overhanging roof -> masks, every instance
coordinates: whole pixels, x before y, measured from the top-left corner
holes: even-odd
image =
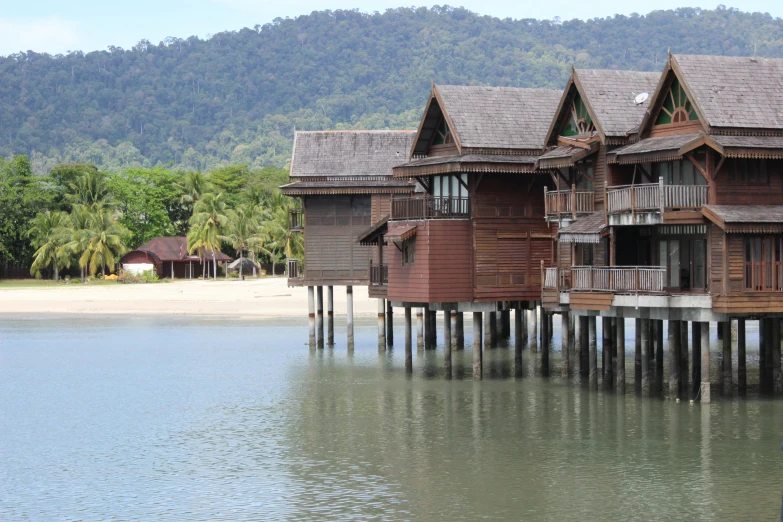
[[[386,242],[400,242],[413,237],[416,233],[416,225],[413,224],[389,222],[388,229],[384,237]]]
[[[698,140],[704,136],[702,132],[646,138],[636,143],[619,148],[609,153],[608,157],[609,163],[628,164],[647,162],[670,161],[682,159],[683,153],[679,150],[694,140]]]
[[[717,225],[727,233],[783,233],[783,205],[705,205],[702,209],[702,213],[706,218]]]
[[[392,177],[405,179],[418,176],[456,173],[530,173],[535,171],[536,163],[538,156],[522,155],[489,155],[467,154],[465,155],[439,156],[417,159],[394,168]]]
[[[601,234],[606,226],[606,219],[603,212],[594,212],[594,213],[581,217],[566,227],[558,230],[558,241],[562,243],[591,243],[596,244],[600,242]]]
[[[542,169],[553,169],[571,167],[577,162],[597,152],[601,143],[595,142],[590,144],[587,148],[577,146],[563,145],[556,147],[539,157],[537,163],[537,168]]]
[[[374,224],[358,236],[358,243],[362,245],[376,245],[386,233],[388,229],[389,216],[388,215]]]
[[[415,183],[405,180],[386,178],[380,179],[329,178],[325,180],[313,181],[298,181],[281,186],[280,189],[283,194],[289,196],[316,195],[366,194],[391,194],[410,193],[415,190]]]

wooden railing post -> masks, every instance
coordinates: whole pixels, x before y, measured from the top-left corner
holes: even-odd
[[[659,178],[659,194],[660,208],[661,216],[663,216],[665,209],[665,203],[664,188],[663,177]]]
[[[571,191],[571,203],[572,219],[576,220],[577,206],[577,198],[575,184],[572,184]]]
[[[544,193],[545,211],[545,215],[549,215],[550,213],[550,204],[548,196],[548,190],[546,186],[544,188]]]

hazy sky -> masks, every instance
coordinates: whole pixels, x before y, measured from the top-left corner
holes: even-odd
[[[269,22],[278,17],[294,17],[317,10],[357,8],[365,12],[383,11],[388,8],[404,5],[404,0],[138,0],[122,2],[117,0],[31,0],[24,1],[0,0],[0,56],[28,49],[39,52],[62,53],[71,50],[91,51],[112,45],[129,48],[143,38],[156,44],[168,36],[185,37],[196,35],[200,37],[226,30],[235,30]],[[557,17],[563,19],[604,17],[616,14],[646,13],[654,9],[667,9],[698,6],[711,9],[721,3],[714,1],[700,2],[689,0],[657,0],[653,2],[635,2],[624,0],[575,1],[571,0],[519,0],[513,1],[491,0],[462,0],[449,3],[463,6],[475,12],[500,17],[550,19]],[[767,12],[776,17],[783,17],[783,0],[743,0],[733,4],[745,11]]]

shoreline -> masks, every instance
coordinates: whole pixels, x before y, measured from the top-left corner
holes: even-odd
[[[38,315],[113,317],[125,316],[231,318],[238,319],[283,318],[306,320],[308,312],[307,287],[288,287],[285,277],[270,277],[253,280],[176,280],[164,283],[129,285],[85,285],[79,284],[4,288],[0,283],[0,315],[34,318]],[[354,314],[356,318],[374,316],[377,312],[377,304],[367,296],[367,287],[354,288]],[[334,314],[336,318],[345,315],[346,304],[344,287],[334,287]]]

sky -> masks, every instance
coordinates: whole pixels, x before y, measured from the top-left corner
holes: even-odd
[[[26,1],[0,0],[0,56],[30,50],[54,54],[77,50],[88,51],[105,49],[111,45],[128,49],[143,38],[157,44],[168,36],[186,38],[193,35],[203,38],[219,32],[268,23],[277,18],[294,17],[319,10],[354,9],[369,13],[406,5],[403,0],[92,0],[30,0]],[[626,0],[510,0],[453,0],[445,4],[464,7],[477,13],[506,18],[563,19],[605,17],[617,14],[646,13],[654,9],[673,9],[679,7],[715,8],[721,2],[686,0],[657,0],[653,2],[633,2]],[[775,17],[783,17],[783,0],[741,0],[733,4],[744,11],[765,12]]]

